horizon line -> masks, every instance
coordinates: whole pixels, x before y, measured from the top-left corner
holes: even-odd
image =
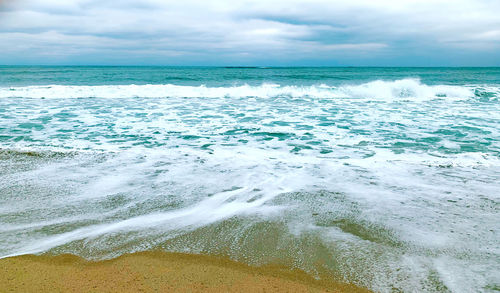
[[[389,66],[381,65],[377,66],[369,65],[364,66],[342,65],[327,65],[323,66],[311,65],[310,66],[306,65],[274,66],[270,65],[270,66],[265,65],[259,66],[231,65],[130,65],[120,65],[98,64],[84,64],[86,65],[78,64],[19,64],[0,64],[0,67],[159,67],[182,68],[215,68],[238,69],[262,69],[285,68],[500,68],[500,66],[480,66],[482,65],[474,66]]]

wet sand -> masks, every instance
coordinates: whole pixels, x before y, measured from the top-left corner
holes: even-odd
[[[368,292],[370,291],[352,285],[323,280],[316,280],[302,271],[294,271],[277,266],[252,267],[222,258],[207,256],[158,252],[150,251],[124,255],[115,259],[95,262],[85,260],[72,255],[42,256],[29,255],[13,257],[0,260],[0,292]]]

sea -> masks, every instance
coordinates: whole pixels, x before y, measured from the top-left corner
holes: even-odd
[[[94,260],[110,259],[123,254],[147,250],[215,255],[256,266],[274,264],[304,271],[316,277],[352,283],[380,292],[500,292],[500,68],[360,68],[172,67],[99,67],[1,66],[0,71],[0,258],[26,254],[73,254]]]

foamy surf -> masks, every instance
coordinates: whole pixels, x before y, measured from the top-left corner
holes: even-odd
[[[309,85],[304,78],[277,79],[242,85],[199,84],[101,85],[1,86],[0,94],[0,257],[32,253],[72,253],[91,259],[107,259],[131,252],[155,249],[168,251],[222,255],[250,264],[260,265],[272,262],[304,270],[313,276],[326,271],[333,277],[381,292],[400,291],[455,292],[492,291],[499,282],[498,222],[500,161],[498,84],[443,83],[404,78],[338,82],[333,84],[324,79]],[[309,76],[318,73],[311,69],[293,69]]]

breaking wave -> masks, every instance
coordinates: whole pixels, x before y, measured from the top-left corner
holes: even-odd
[[[393,81],[385,81],[379,80],[358,85],[330,86],[324,84],[308,86],[269,84],[265,83],[259,86],[244,85],[228,87],[184,86],[171,84],[123,85],[79,86],[55,85],[0,88],[0,98],[13,98],[17,97],[30,98],[86,98],[90,97],[107,98],[131,98],[135,97],[150,98],[184,97],[188,98],[203,97],[209,98],[226,97],[241,98],[245,97],[268,98],[283,96],[297,98],[301,97],[324,98],[363,98],[392,100],[397,99],[405,99],[426,100],[439,98],[456,99],[465,99],[480,96],[498,97],[500,89],[496,88],[482,88],[473,86],[427,85],[416,79],[402,79]]]

